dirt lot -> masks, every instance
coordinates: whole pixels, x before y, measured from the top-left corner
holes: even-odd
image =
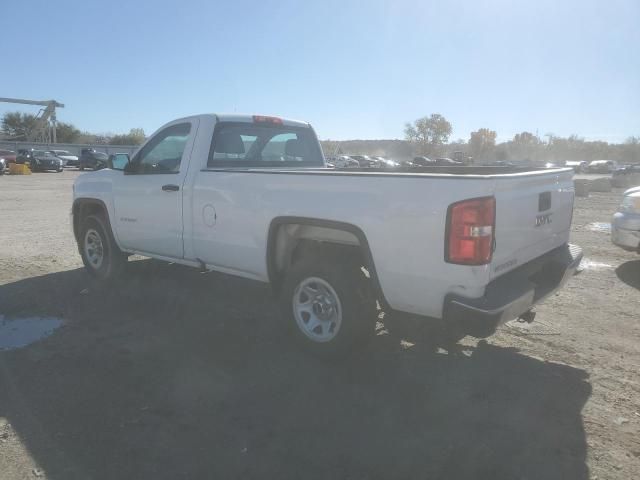
[[[265,285],[141,259],[132,263],[129,276],[110,290],[90,282],[82,268],[68,225],[72,182],[78,173],[67,172],[0,178],[0,315],[53,315],[65,318],[65,325],[46,339],[22,349],[0,352],[0,479],[7,480],[30,478],[70,479],[255,478],[379,479],[396,478],[578,479],[637,478],[640,467],[640,256],[613,248],[606,233],[589,229],[592,222],[608,222],[620,198],[620,191],[576,199],[572,242],[582,245],[590,263],[563,291],[538,308],[538,329],[527,334],[507,326],[485,343],[465,338],[460,349],[449,352],[441,348],[437,328],[381,328],[370,346],[344,363],[327,364],[298,352],[280,328],[277,308]]]

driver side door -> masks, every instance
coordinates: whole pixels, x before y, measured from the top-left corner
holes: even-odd
[[[116,233],[121,247],[126,250],[174,258],[183,258],[183,231],[182,212],[183,194],[182,190],[188,167],[198,121],[198,119],[175,122],[166,126],[154,135],[134,156],[122,175],[118,175],[113,181],[114,219]]]

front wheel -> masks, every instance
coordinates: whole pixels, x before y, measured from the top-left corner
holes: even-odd
[[[288,326],[294,336],[304,348],[322,357],[343,357],[372,336],[375,330],[375,302],[370,294],[367,280],[357,265],[329,258],[316,257],[302,260],[292,266],[286,274],[281,293],[281,307]]]
[[[80,253],[85,267],[89,274],[99,279],[108,281],[117,277],[123,271],[127,258],[120,250],[116,244],[108,224],[103,216],[99,215],[89,215],[82,222],[80,234],[78,241]]]

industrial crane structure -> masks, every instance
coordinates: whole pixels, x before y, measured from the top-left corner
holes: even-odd
[[[26,140],[31,142],[46,143],[57,143],[56,132],[56,108],[63,108],[65,105],[53,100],[38,101],[10,98],[0,98],[0,102],[42,106],[45,107],[38,112],[33,128],[26,134]]]

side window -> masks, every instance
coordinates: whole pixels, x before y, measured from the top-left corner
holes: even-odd
[[[181,161],[191,128],[189,123],[173,125],[158,133],[150,142],[146,144],[133,161],[135,165],[134,171],[139,174],[174,173],[178,173]]]

